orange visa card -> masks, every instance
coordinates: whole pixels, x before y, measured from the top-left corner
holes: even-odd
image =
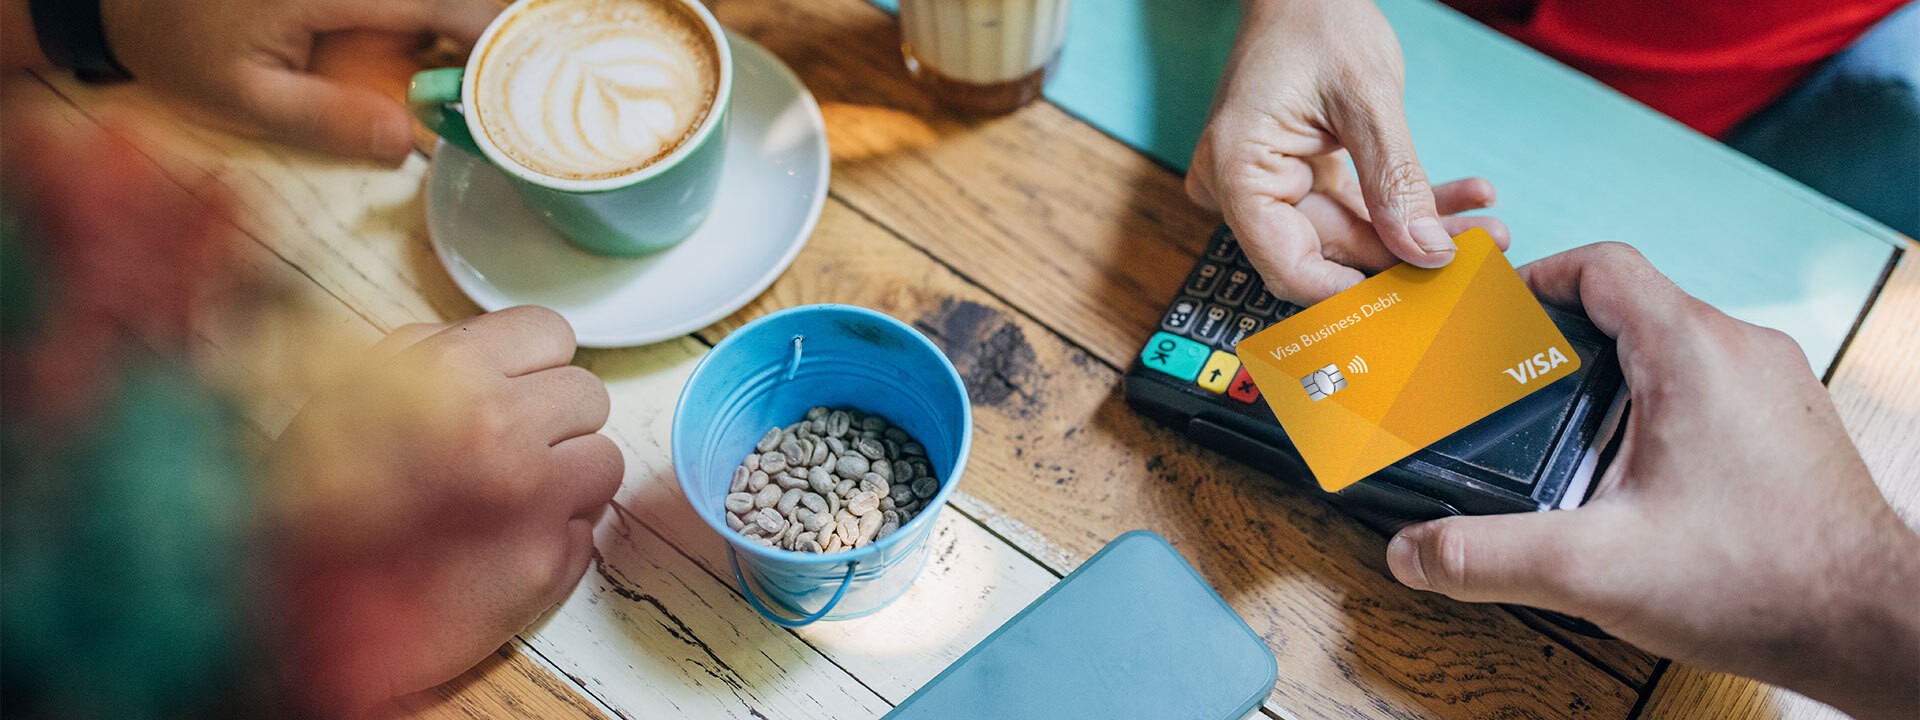
[[[1580,358],[1488,234],[1476,228],[1457,237],[1458,251],[1448,266],[1429,270],[1401,263],[1238,343],[1236,352],[1315,477],[1327,492],[1344,488],[1578,370]]]

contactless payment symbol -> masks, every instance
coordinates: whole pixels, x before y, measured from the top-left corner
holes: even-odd
[[[1334,364],[1329,364],[1301,378],[1301,384],[1312,400],[1317,401],[1321,400],[1348,386],[1347,382],[1338,366]]]
[[[1579,357],[1486,231],[1475,229],[1458,236],[1454,260],[1438,270],[1398,265],[1280,321],[1234,346],[1249,376],[1269,391],[1261,395],[1324,490],[1340,490],[1578,370]],[[1282,389],[1291,381],[1299,382],[1303,395]]]

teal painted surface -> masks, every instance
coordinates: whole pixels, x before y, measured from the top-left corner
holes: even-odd
[[[1492,213],[1508,223],[1515,239],[1510,256],[1519,264],[1583,244],[1612,240],[1632,243],[1688,291],[1742,319],[1783,330],[1799,341],[1816,370],[1829,367],[1895,249],[1896,233],[1560,64],[1429,0],[1378,0],[1400,37],[1407,62],[1407,108],[1419,153],[1435,180],[1481,175],[1495,183],[1501,201]],[[1066,50],[1046,96],[1061,107],[1174,168],[1185,170],[1238,21],[1238,2],[1231,0],[1079,0],[1073,9]]]

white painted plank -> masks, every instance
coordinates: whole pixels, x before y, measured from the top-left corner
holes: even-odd
[[[1054,583],[1056,576],[952,508],[943,511],[928,542],[932,561],[905,595],[880,613],[853,620],[818,624],[799,630],[796,634],[891,702],[900,702]],[[688,340],[672,349],[583,351],[578,362],[608,381],[613,403],[610,431],[628,457],[627,475],[616,501],[620,507],[725,582],[731,578],[723,541],[696,515],[681,493],[668,453],[672,413],[678,394],[704,347]],[[746,607],[736,595],[725,600]]]
[[[601,557],[559,610],[523,635],[527,643],[606,706],[626,718],[873,718],[885,713],[891,705],[790,633],[760,620],[750,607],[736,600],[718,580],[626,515],[610,511],[595,532]]]
[[[934,560],[903,599],[874,616],[790,632],[760,620],[724,581],[724,545],[693,513],[680,494],[666,450],[677,392],[705,347],[689,338],[644,348],[583,352],[577,361],[607,381],[615,403],[607,433],[622,445],[630,467],[612,511],[595,531],[602,559],[565,603],[522,636],[527,645],[609,709],[629,717],[872,717],[900,701],[1052,584],[1057,577],[958,512],[945,511],[929,541]],[[311,283],[341,304],[323,309],[331,322],[360,337],[404,323],[461,317],[475,311],[433,261],[420,220],[419,195],[426,164],[416,157],[397,170],[374,169],[229,137],[164,119],[142,125],[139,132],[164,143],[152,147],[155,160],[185,186],[216,177],[240,191],[240,226],[260,243],[242,250],[246,261],[289,283]],[[133,88],[98,90],[50,77],[54,87],[93,119],[115,115],[114,103],[153,111],[154,104]],[[282,397],[260,411],[255,419],[271,433],[284,425],[299,399]],[[260,362],[237,355],[225,363]]]

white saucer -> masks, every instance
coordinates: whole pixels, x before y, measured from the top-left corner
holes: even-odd
[[[823,118],[814,98],[779,59],[746,37],[729,33],[736,76],[719,197],[703,225],[682,244],[645,258],[619,259],[592,254],[570,244],[524,206],[500,170],[441,141],[429,169],[426,215],[429,234],[438,258],[463,292],[488,312],[525,303],[553,308],[571,321],[581,347],[620,347],[651,343],[690,333],[730,315],[765,290],[790,264],[815,228],[827,194],[830,163]]]

